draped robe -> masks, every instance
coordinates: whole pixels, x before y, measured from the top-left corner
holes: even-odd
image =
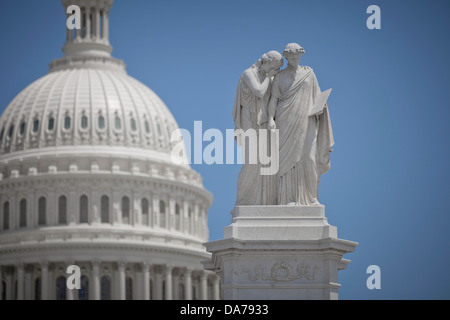
[[[272,96],[278,99],[275,117],[276,126],[279,131],[279,165],[277,189],[277,203],[281,205],[293,204],[298,205],[313,205],[318,204],[318,186],[321,175],[330,169],[330,154],[334,143],[328,108],[327,106],[321,115],[315,116],[309,116],[317,98],[321,91],[315,73],[308,67],[298,67],[296,71],[286,67],[275,77],[272,87]]]
[[[259,158],[257,164],[250,164],[248,161],[249,157],[248,152],[250,148],[247,147],[244,162],[242,165],[237,184],[237,190],[236,205],[264,205],[275,204],[276,200],[276,186],[275,184],[276,176],[261,176],[260,169]],[[266,127],[267,124],[262,122],[267,120],[265,116],[267,113],[268,102],[270,97],[271,88],[270,85],[265,95],[261,98],[255,95],[245,81],[242,73],[239,81],[236,94],[233,110],[233,117],[235,124],[235,129],[241,129],[245,130],[252,129],[258,130]],[[257,75],[256,67],[251,67],[252,74],[260,85],[261,83]],[[237,137],[238,145],[245,142]],[[261,137],[257,136],[258,140]]]

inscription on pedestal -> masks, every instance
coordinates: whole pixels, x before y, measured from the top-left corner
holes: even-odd
[[[262,280],[265,281],[292,282],[291,281],[304,279],[305,280],[313,281],[317,279],[317,274],[320,269],[316,266],[312,266],[308,264],[300,263],[296,267],[287,262],[276,262],[272,267],[268,273],[266,267],[261,265],[256,265],[253,271],[248,268],[242,268],[242,274],[247,274],[249,280],[254,281]]]

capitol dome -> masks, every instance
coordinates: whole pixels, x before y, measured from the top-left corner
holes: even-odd
[[[153,91],[135,79],[127,75],[124,65],[110,58],[101,58],[89,61],[84,57],[72,57],[53,62],[50,67],[50,72],[27,87],[7,107],[0,120],[0,135],[1,147],[0,152],[4,154],[47,147],[69,147],[73,150],[73,146],[122,146],[148,150],[170,155],[170,134],[178,127],[174,118],[167,107]]]
[[[187,165],[174,163],[171,159],[171,133],[179,127],[167,106],[151,89],[128,75],[123,61],[111,57],[112,48],[109,43],[109,11],[113,0],[62,0],[65,11],[71,4],[81,7],[81,29],[67,30],[66,42],[63,48],[64,56],[50,63],[49,73],[31,84],[16,96],[6,109],[0,119],[0,298],[9,299],[219,299],[219,283],[216,274],[204,270],[201,261],[210,258],[203,245],[208,239],[207,213],[213,197],[202,185],[201,176]],[[68,277],[67,266],[77,265],[81,271],[81,290],[66,287]]]

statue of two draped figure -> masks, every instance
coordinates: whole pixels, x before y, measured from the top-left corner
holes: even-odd
[[[288,43],[285,48],[282,55],[276,51],[267,52],[254,64],[242,73],[238,84],[233,113],[238,145],[245,145],[249,134],[241,134],[251,131],[256,132],[258,146],[277,158],[277,171],[270,174],[261,174],[262,161],[251,161],[253,148],[243,148],[243,163],[238,179],[236,205],[319,205],[318,196],[318,187],[321,175],[330,169],[330,155],[334,143],[327,101],[331,89],[321,92],[316,76],[311,68],[299,65],[300,58],[306,51],[297,43]],[[280,71],[283,64],[283,55],[288,65]],[[255,145],[254,140],[251,145]]]

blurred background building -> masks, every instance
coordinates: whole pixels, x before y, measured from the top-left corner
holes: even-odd
[[[0,298],[9,299],[219,299],[219,281],[215,274],[204,270],[200,262],[209,258],[202,244],[208,240],[207,214],[213,198],[203,187],[201,176],[187,165],[176,165],[171,160],[171,134],[178,126],[169,109],[153,91],[127,74],[123,61],[113,58],[109,38],[109,13],[113,0],[63,0],[63,6],[78,5],[81,9],[81,29],[67,29],[64,57],[51,62],[48,74],[32,83],[15,97],[6,109],[0,119]],[[74,264],[81,268],[81,290],[69,290],[66,286],[66,267]]]

